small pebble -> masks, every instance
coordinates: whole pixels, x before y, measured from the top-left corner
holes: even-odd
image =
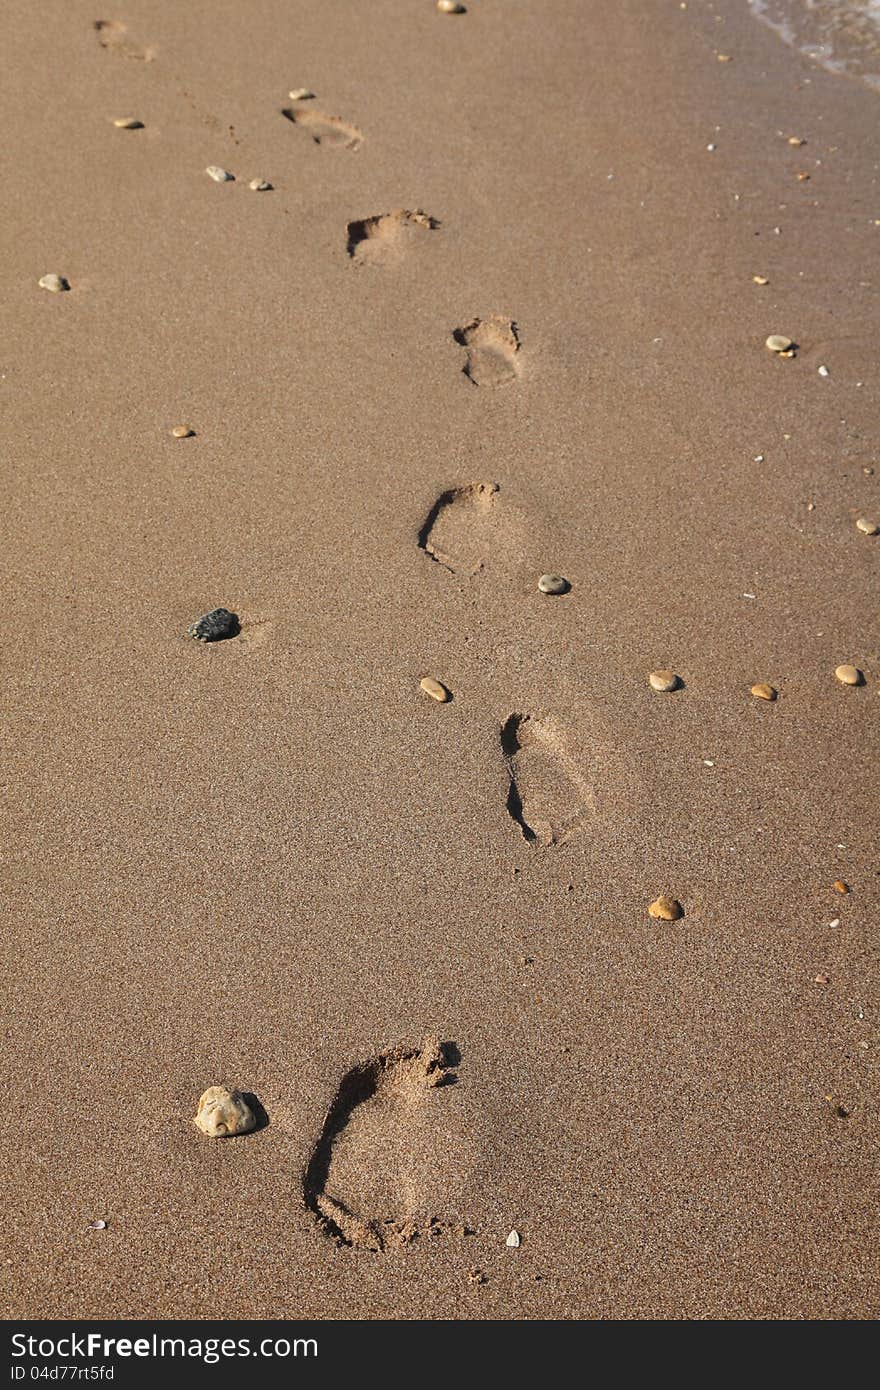
[[[716,143],[708,143],[705,149],[709,152],[715,152],[717,148]]]
[[[134,117],[124,117],[114,119],[113,124],[116,128],[128,130],[140,129],[144,128],[143,122]]]
[[[765,347],[770,351],[774,353],[779,354],[790,351],[793,346],[793,341],[789,338],[783,335],[775,334],[770,334],[765,341]]]
[[[38,282],[39,286],[53,293],[57,293],[69,290],[70,286],[66,278],[54,273],[50,273],[41,277]]]
[[[731,56],[720,52],[717,56],[717,61],[722,63],[726,63],[731,61]]]
[[[108,1224],[106,1220],[100,1219],[90,1223],[90,1229],[97,1230],[102,1230],[106,1229]]]
[[[840,879],[834,881],[833,887],[839,894],[849,894],[849,887],[847,883]]]
[[[208,1137],[229,1137],[252,1131],[256,1125],[256,1119],[250,1106],[241,1092],[231,1090],[224,1086],[214,1086],[207,1089],[200,1098],[194,1122]]]
[[[290,90],[288,94],[290,100],[297,101],[312,100],[317,94],[305,87]]]
[[[752,686],[750,693],[756,698],[767,701],[774,701],[777,697],[778,691],[768,683],[761,682]]]
[[[769,283],[769,279],[767,277],[760,275],[753,275],[752,278],[753,282],[758,285],[763,286],[767,285]]]
[[[237,615],[223,608],[218,608],[204,615],[188,628],[187,635],[201,642],[214,642],[237,636],[240,625]]]
[[[521,1244],[521,1238],[518,1232],[515,1229],[511,1230],[506,1239],[506,1246],[511,1249],[518,1248]]]
[[[560,595],[568,592],[571,587],[569,581],[560,575],[550,574],[542,574],[539,579],[537,586],[540,592],[549,595]]]
[[[433,699],[440,703],[448,702],[451,698],[451,693],[442,683],[430,677],[425,677],[420,682],[420,688]]]
[[[828,924],[830,928],[838,928],[840,925],[840,918],[836,918],[831,920]]]
[[[862,470],[865,476],[872,476],[874,473],[874,468],[870,466],[864,466]]]
[[[799,181],[806,181],[810,180],[811,176],[809,172],[805,171],[799,171],[796,176]]]
[[[824,365],[820,365],[817,370],[819,375],[824,378],[828,378],[830,375],[829,369]]]
[[[189,425],[181,424],[172,428],[171,435],[176,439],[181,439],[195,436],[195,432]]]
[[[656,691],[660,693],[668,693],[677,690],[681,682],[678,675],[669,670],[656,670],[649,673],[649,684]]]
[[[846,663],[838,666],[835,670],[835,675],[838,681],[848,686],[858,686],[862,684],[864,680],[862,671],[851,664]]]
[[[206,166],[206,172],[210,178],[217,182],[221,183],[234,181],[235,177],[232,173],[218,166]]]
[[[802,146],[807,143],[804,139],[795,136],[788,137],[789,146],[798,147]]]
[[[248,186],[251,191],[270,191],[274,188],[270,181],[259,178],[255,178],[250,181]]]
[[[864,517],[859,517],[855,523],[858,530],[864,534],[871,536],[877,535],[880,531],[880,527],[876,522]]]
[[[459,3],[458,0],[436,0],[436,7],[439,12],[449,14],[461,14],[466,12],[466,8],[464,4]]]
[[[814,978],[814,983],[821,985],[827,985],[830,981],[830,977],[824,973],[819,973]]]
[[[648,905],[648,915],[655,919],[666,921],[674,921],[680,919],[684,914],[680,902],[665,895],[661,895]]]

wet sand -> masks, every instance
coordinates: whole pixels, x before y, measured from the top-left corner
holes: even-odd
[[[861,1318],[876,1317],[878,560],[880,543],[854,524],[880,512],[876,450],[877,93],[811,65],[736,4],[475,0],[457,17],[415,0],[167,4],[138,0],[104,16],[79,1],[35,7],[13,0],[6,31],[2,393],[5,406],[3,734],[8,804],[4,851],[4,1308],[14,1317]],[[269,1124],[240,1138],[209,1140],[191,1123],[200,1093],[221,1082],[257,1095]],[[239,616],[239,636],[209,645],[185,637],[189,624],[220,605]],[[355,1215],[353,1244],[320,1213],[324,1194]],[[419,1049],[427,1036],[448,1044],[440,1086]],[[683,904],[678,922],[647,915],[659,894]],[[680,689],[657,694],[647,680],[656,668],[676,672]],[[763,347],[773,332],[798,344],[786,361]],[[546,572],[570,581],[562,596],[537,591]],[[865,672],[861,687],[834,680],[845,661]],[[53,271],[72,288],[48,294],[36,282]],[[453,694],[440,703],[419,687],[428,676]],[[749,695],[756,681],[779,690],[773,703]]]

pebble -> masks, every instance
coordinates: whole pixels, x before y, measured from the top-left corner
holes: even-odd
[[[752,275],[752,279],[755,284],[762,286],[769,284],[769,279],[763,275]]]
[[[431,677],[425,677],[420,682],[420,688],[433,699],[442,703],[448,702],[451,698],[451,693],[443,684]]]
[[[819,973],[814,978],[814,983],[821,985],[827,985],[830,981],[830,977],[824,973]]]
[[[464,4],[459,3],[459,0],[436,0],[436,7],[439,12],[449,14],[461,14],[466,12],[466,8]]]
[[[144,128],[143,122],[134,117],[123,117],[114,119],[113,124],[116,128],[128,130],[140,129]]]
[[[831,920],[828,924],[830,928],[838,928],[840,925],[840,918],[836,918]]]
[[[865,476],[872,476],[874,473],[874,468],[870,466],[864,466],[862,470]]]
[[[798,147],[802,146],[806,143],[805,139],[791,135],[788,139],[788,144],[794,147]]]
[[[106,1229],[108,1224],[106,1220],[99,1219],[90,1223],[90,1229],[97,1230],[102,1230]]]
[[[274,188],[270,182],[261,178],[255,178],[250,181],[248,186],[251,191],[270,191]]]
[[[755,697],[767,701],[774,701],[777,697],[778,691],[768,683],[761,682],[752,686],[750,693]]]
[[[846,663],[838,666],[835,671],[835,675],[838,681],[848,686],[858,686],[862,684],[864,680],[864,676],[860,669],[851,664]]]
[[[66,278],[54,273],[50,273],[41,277],[38,282],[39,286],[53,293],[57,293],[69,290],[70,286]]]
[[[175,439],[179,439],[191,437],[195,436],[195,431],[188,425],[183,424],[172,427],[171,434]]]
[[[840,879],[834,881],[833,887],[839,894],[849,894],[849,887],[847,883]]]
[[[824,378],[828,378],[830,375],[829,369],[824,365],[820,365],[817,370],[819,375]]]
[[[559,575],[551,574],[542,574],[539,579],[537,586],[540,592],[549,595],[560,595],[568,592],[571,586],[568,580]]]
[[[204,615],[188,628],[187,635],[201,642],[212,642],[226,639],[237,635],[239,628],[239,621],[237,616],[224,608],[218,608]]]
[[[796,176],[799,181],[806,181],[810,180],[811,176],[809,172],[805,171],[799,171]]]
[[[793,346],[793,341],[784,335],[772,334],[767,337],[765,344],[766,348],[770,351],[778,354],[790,351]]]
[[[234,1136],[252,1131],[256,1125],[254,1113],[242,1093],[223,1086],[212,1086],[205,1091],[200,1098],[194,1122],[203,1133],[213,1138]]]
[[[876,522],[860,516],[855,523],[858,530],[864,534],[871,536],[877,535],[880,531],[880,527]]]
[[[288,95],[290,100],[297,101],[311,100],[317,95],[307,87],[302,87],[289,91]]]
[[[680,902],[665,895],[659,895],[648,907],[648,913],[652,918],[665,921],[674,921],[680,919],[684,914]]]
[[[521,1238],[518,1232],[515,1229],[511,1230],[506,1239],[506,1246],[511,1249],[518,1248],[521,1244]]]
[[[234,181],[235,177],[232,173],[218,166],[206,166],[206,172],[210,178],[220,183]]]
[[[676,673],[669,670],[656,670],[649,673],[649,685],[658,693],[668,693],[674,691],[679,687],[680,680]]]

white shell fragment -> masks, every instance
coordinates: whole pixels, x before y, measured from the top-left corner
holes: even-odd
[[[69,290],[70,288],[69,282],[64,277],[54,273],[50,273],[41,277],[38,282],[39,286],[53,293],[57,293]]]
[[[829,377],[830,373],[828,367],[824,365],[820,365],[817,370],[819,375],[824,378]]]
[[[232,1136],[247,1133],[256,1127],[256,1119],[250,1106],[240,1091],[233,1091],[224,1086],[212,1086],[205,1091],[200,1098],[194,1122],[205,1134],[212,1138]]]
[[[215,181],[221,183],[234,181],[235,177],[232,173],[218,166],[206,166],[206,173]]]
[[[106,1229],[108,1224],[106,1220],[99,1219],[90,1223],[90,1229],[97,1230],[102,1230]]]
[[[288,94],[290,100],[297,101],[312,100],[317,94],[305,87],[290,90]]]
[[[521,1238],[518,1232],[515,1229],[511,1230],[506,1239],[506,1246],[511,1249],[518,1248],[521,1243]]]

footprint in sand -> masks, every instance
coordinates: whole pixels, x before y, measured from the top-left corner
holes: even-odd
[[[481,386],[498,387],[509,383],[519,375],[519,364],[517,358],[520,348],[520,341],[515,323],[507,317],[494,315],[485,320],[475,319],[469,324],[454,330],[453,337],[458,344],[466,349],[467,355],[463,370],[474,385]]]
[[[453,1044],[441,1044],[437,1038],[427,1038],[420,1049],[397,1048],[353,1068],[343,1078],[325,1120],[304,1175],[303,1188],[306,1206],[314,1213],[326,1235],[341,1245],[381,1251],[392,1245],[407,1244],[424,1234],[440,1234],[443,1226],[430,1213],[431,1178],[438,1164],[437,1145],[443,1100],[436,1090],[457,1080],[458,1051]],[[448,1145],[441,1133],[439,1139],[445,1153]]]
[[[501,746],[510,782],[506,809],[526,840],[537,848],[563,843],[578,832],[595,810],[595,792],[570,753],[564,736],[551,721],[516,713],[509,715],[501,730]]]
[[[298,108],[283,108],[281,114],[309,136],[315,144],[323,148],[357,150],[363,142],[364,136],[355,126],[337,117],[325,115],[317,111]]]
[[[92,23],[100,46],[106,50],[128,58],[147,62],[152,61],[158,51],[155,45],[146,46],[135,43],[128,38],[127,26],[119,20],[97,20]]]
[[[386,214],[349,222],[347,226],[347,251],[350,258],[358,265],[387,265],[397,263],[413,243],[421,239],[425,233],[436,229],[439,225],[438,220],[419,210],[399,209]]]
[[[418,535],[418,544],[430,557],[454,573],[474,575],[483,569],[487,556],[498,541],[498,520],[495,507],[500,485],[492,482],[475,482],[445,491],[433,505]]]

